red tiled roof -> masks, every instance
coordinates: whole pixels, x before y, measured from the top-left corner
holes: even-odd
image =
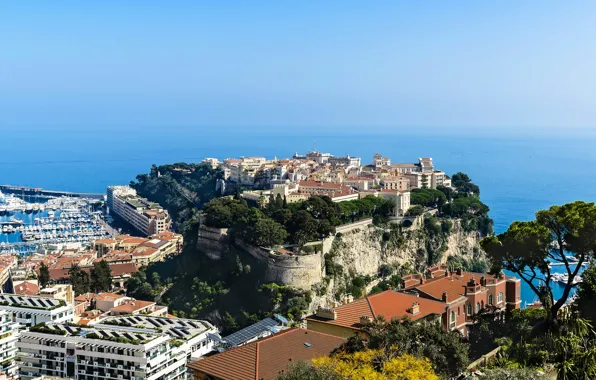
[[[274,380],[281,372],[286,370],[288,364],[303,361],[307,361],[317,357],[329,355],[332,351],[343,343],[345,339],[318,332],[301,329],[288,329],[267,338],[228,350],[222,353],[199,360],[187,366],[193,370],[224,380],[244,380],[248,379],[265,380]],[[305,343],[309,343],[310,347],[306,347]]]
[[[137,266],[133,263],[118,263],[114,264],[110,264],[111,273],[112,277],[115,277],[120,276],[126,274],[131,274],[137,272],[138,270]]]
[[[382,316],[387,320],[406,316],[413,320],[417,320],[435,314],[443,314],[447,308],[445,303],[422,298],[415,295],[389,290],[383,292],[372,295],[338,307],[334,309],[338,318],[334,320],[327,319],[311,315],[307,319],[320,322],[352,328],[356,329],[360,327],[360,317],[365,316],[369,317],[373,319]],[[419,304],[419,313],[414,315],[409,310],[415,302]]]
[[[493,278],[495,277],[488,274],[466,272],[462,272],[461,276],[453,272],[450,276],[426,280],[425,284],[418,284],[411,287],[423,292],[437,299],[441,299],[444,292],[447,292],[449,299],[454,300],[459,297],[455,296],[463,296],[465,292],[464,288],[468,282],[473,277],[478,284],[482,276]]]
[[[328,182],[310,181],[300,181],[299,184],[300,187],[315,187],[323,189],[340,189],[342,185],[337,183]]]
[[[155,302],[146,301],[138,300],[133,300],[135,301],[126,302],[118,306],[111,309],[110,311],[121,313],[132,313],[135,311],[140,310],[152,305],[155,305]]]
[[[28,281],[25,281],[15,286],[14,287],[14,292],[15,294],[28,295],[37,295],[39,292],[39,286],[36,284],[32,282]]]

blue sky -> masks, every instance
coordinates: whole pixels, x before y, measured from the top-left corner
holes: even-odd
[[[399,127],[505,129],[591,130],[596,124],[596,1],[522,1],[349,1],[243,2],[155,1],[131,2],[105,1],[29,1],[3,2],[0,6],[0,128],[19,126],[163,126],[168,125],[249,127],[272,131],[281,126],[346,130],[389,130]]]

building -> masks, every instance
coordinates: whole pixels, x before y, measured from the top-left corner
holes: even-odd
[[[373,158],[373,164],[376,169],[378,169],[389,166],[391,165],[391,161],[389,158],[385,157],[378,153],[376,153]]]
[[[186,354],[173,340],[169,335],[160,333],[154,330],[129,327],[103,325],[102,327],[86,328],[76,327],[63,324],[36,326],[27,331],[22,331],[17,345],[20,351],[20,377],[24,380],[29,380],[42,375],[67,377],[71,379],[145,379],[149,380],[166,379],[186,379]]]
[[[0,313],[0,370],[10,376],[16,375],[18,369],[16,361],[18,335],[19,337],[18,323],[14,322],[12,316],[9,312],[2,310]]]
[[[314,195],[326,195],[330,193],[337,192],[341,191],[342,185],[338,183],[327,182],[313,181],[308,181],[304,180],[299,182],[299,187],[298,191],[302,194],[309,196]]]
[[[451,273],[446,265],[429,268],[428,276],[417,274],[402,277],[402,286],[405,290],[417,293],[422,298],[444,302],[448,307],[449,319],[444,321],[446,328],[451,330],[456,329],[467,337],[468,326],[473,324],[474,315],[486,308],[501,311],[517,309],[521,306],[520,280],[512,276],[498,276],[482,273],[475,273],[458,270]]]
[[[126,296],[113,293],[99,293],[92,298],[95,300],[95,308],[100,311],[114,316],[123,315],[140,315],[163,316],[167,316],[167,306],[158,306],[155,302],[138,300]]]
[[[33,326],[40,323],[65,323],[73,321],[74,317],[74,307],[68,304],[63,300],[37,296],[25,296],[14,294],[0,294],[0,310],[6,311],[12,313],[16,322],[26,326]]]
[[[383,189],[379,191],[374,190],[359,193],[361,198],[368,196],[380,197],[384,199],[391,200],[395,205],[395,210],[394,217],[398,218],[403,217],[410,207],[411,203],[410,197],[411,195],[409,191],[389,190]]]
[[[157,204],[149,201],[137,195],[135,190],[127,186],[109,186],[107,192],[107,205],[111,213],[114,213],[131,225],[140,232],[146,236],[148,236],[170,230],[171,226],[171,220],[167,211]]]
[[[408,191],[410,188],[410,183],[409,179],[403,176],[397,177],[386,177],[381,180],[381,184],[385,190],[389,190]]]
[[[372,189],[375,183],[375,180],[371,178],[363,177],[347,177],[343,182],[344,185],[353,187],[355,189],[359,191],[367,191],[370,189]]]
[[[411,190],[412,189],[431,188],[431,181],[432,173],[413,172],[407,173],[402,175],[409,181]]]
[[[39,294],[40,287],[37,280],[29,280],[25,281],[14,281],[13,284],[14,293],[20,295],[24,295],[31,296]]]
[[[218,345],[218,350],[222,351],[247,344],[252,342],[272,335],[287,328],[288,322],[286,319],[276,314],[274,317],[268,317],[258,322],[222,338]]]
[[[173,340],[174,344],[182,343],[178,346],[186,353],[187,361],[193,361],[198,359],[214,350],[216,342],[219,338],[219,333],[217,328],[207,321],[176,318],[157,317],[144,315],[131,316],[109,317],[101,321],[93,327],[99,328],[105,325],[133,326],[145,329],[159,330],[163,333],[169,335]]]
[[[407,317],[414,321],[423,320],[439,322],[446,311],[447,307],[444,303],[416,296],[416,295],[388,290],[333,308],[325,309],[319,309],[317,313],[306,318],[307,329],[345,338],[361,333],[362,325],[382,316],[387,320],[398,318]]]
[[[391,168],[399,174],[420,173],[432,173],[434,170],[434,166],[432,158],[419,158],[417,163],[393,164],[392,163]]]
[[[275,380],[279,374],[287,370],[288,364],[303,361],[309,361],[314,358],[328,355],[336,348],[346,341],[342,338],[318,332],[301,329],[289,329],[272,336],[199,360],[188,365],[188,369],[192,373],[195,380],[211,379],[226,380],[252,379],[267,380]]]
[[[346,166],[359,167],[361,164],[361,159],[358,157],[352,157],[349,155],[344,156],[346,157],[332,156],[328,157],[327,162],[328,162],[333,165],[340,166]]]
[[[45,288],[40,291],[40,295],[55,299],[62,300],[71,305],[74,305],[74,301],[75,295],[72,285],[68,284],[56,284],[51,287]]]

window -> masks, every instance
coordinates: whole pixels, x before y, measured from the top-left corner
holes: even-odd
[[[454,328],[456,323],[456,319],[455,312],[453,311],[451,311],[450,316],[450,328]]]
[[[481,300],[481,309],[484,309],[484,302],[485,301]]]
[[[493,305],[493,296],[492,294],[488,296],[488,305],[491,306]]]
[[[503,302],[503,294],[501,291],[498,295],[498,302],[499,304]]]
[[[460,316],[460,307],[458,307],[457,311],[457,315]]]
[[[476,312],[477,314],[480,310],[480,303],[476,303]]]
[[[467,313],[470,317],[473,313],[473,308],[472,304],[468,304],[467,308],[468,310],[467,309]]]

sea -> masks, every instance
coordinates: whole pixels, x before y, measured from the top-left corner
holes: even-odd
[[[571,131],[554,135],[538,129],[526,133],[501,132],[497,129],[478,133],[473,130],[430,130],[423,128],[401,128],[383,132],[368,132],[371,128],[329,128],[309,129],[285,127],[263,129],[256,127],[123,127],[41,128],[43,127],[0,128],[0,183],[69,191],[104,193],[109,185],[128,184],[138,173],[147,173],[152,165],[179,162],[197,162],[207,157],[224,158],[245,156],[286,157],[314,150],[335,154],[361,157],[363,163],[370,162],[377,151],[395,162],[416,162],[419,157],[432,157],[436,168],[451,174],[460,171],[467,173],[481,189],[481,200],[490,207],[496,233],[505,231],[512,221],[532,219],[537,211],[555,205],[577,200],[596,201],[596,136],[577,136]],[[534,295],[526,284],[522,283],[523,304],[535,301]],[[562,287],[554,285],[555,296],[562,293]]]

